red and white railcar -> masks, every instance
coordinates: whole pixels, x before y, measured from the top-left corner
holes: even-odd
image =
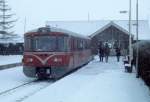
[[[90,45],[90,38],[86,37],[84,37],[75,33],[66,30],[50,27],[43,27],[32,31],[27,32],[24,36],[25,40],[25,49],[23,59],[23,71],[25,75],[29,77],[46,78],[48,77],[53,78],[58,78],[75,69],[76,68],[77,68],[86,64],[92,59]]]

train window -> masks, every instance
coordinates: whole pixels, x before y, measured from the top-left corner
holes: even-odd
[[[84,40],[82,41],[83,47],[81,48],[85,49],[86,47],[86,42]]]
[[[86,41],[85,44],[85,48],[88,49],[89,49],[90,46],[88,41]]]
[[[84,48],[84,42],[82,40],[78,40],[78,48],[79,50],[83,50]]]
[[[59,37],[53,36],[36,36],[31,39],[31,37],[29,37],[25,38],[25,50],[28,51],[46,51],[44,52],[49,51],[58,51],[63,52],[68,51],[70,50],[68,37],[61,37],[57,36]]]
[[[30,37],[26,37],[25,40],[25,50],[27,51],[31,51],[32,49],[32,45],[31,47],[32,44],[31,43],[32,39]]]
[[[75,50],[75,46],[74,45],[75,41],[72,37],[70,40],[70,50],[73,51]]]
[[[77,39],[74,39],[74,50],[77,50]]]
[[[65,51],[69,50],[68,47],[68,41],[67,37],[60,37],[56,38],[58,39],[58,51]]]
[[[34,51],[55,51],[56,49],[56,37],[54,36],[37,36],[35,37],[34,38],[33,43],[34,47]]]

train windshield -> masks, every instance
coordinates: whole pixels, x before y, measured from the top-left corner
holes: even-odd
[[[56,41],[56,37],[54,36],[36,36],[35,38],[34,36],[33,43],[33,50],[36,51],[55,51],[56,49],[56,43],[57,45]]]
[[[40,52],[45,51],[43,52],[49,51],[53,52],[54,51],[63,52],[68,50],[67,43],[67,37],[57,36],[58,37],[54,36],[36,36],[34,37],[26,37],[25,42],[25,50],[28,51],[42,51]]]

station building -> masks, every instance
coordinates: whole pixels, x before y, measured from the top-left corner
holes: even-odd
[[[2,38],[4,37],[0,34],[0,55],[19,55],[23,54],[24,46],[24,41],[23,37],[19,36],[11,37]]]

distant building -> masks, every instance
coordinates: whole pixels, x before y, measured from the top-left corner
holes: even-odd
[[[49,21],[48,20],[47,25],[51,26],[65,29],[85,35],[91,37],[92,41],[92,43],[91,45],[93,54],[97,54],[97,51],[99,42],[108,43],[111,49],[111,54],[114,55],[115,53],[115,49],[116,47],[120,47],[123,55],[126,54],[127,54],[128,50],[129,42],[129,24],[128,20],[98,20],[94,21]],[[139,20],[139,39],[142,40],[150,40],[150,30],[148,22],[148,20]],[[134,19],[131,23],[132,27],[131,32],[132,36],[132,40],[136,39],[136,22]]]
[[[15,36],[13,39],[13,37],[9,38],[5,39],[7,38],[0,38],[0,55],[18,55],[23,54],[24,46],[24,41],[23,37],[19,36]]]

